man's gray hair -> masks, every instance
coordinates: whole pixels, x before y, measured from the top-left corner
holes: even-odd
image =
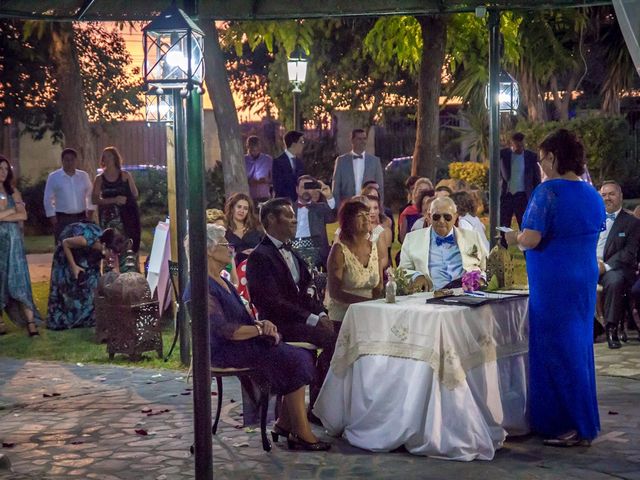
[[[457,213],[457,207],[454,201],[448,196],[442,197],[436,197],[432,202],[430,208],[430,212],[433,213],[437,207],[441,206],[452,209],[453,213]]]
[[[206,224],[206,252],[208,252],[212,249],[216,247],[221,241],[225,239],[226,228],[222,226],[214,224]],[[187,256],[189,256],[189,238],[188,234],[185,238],[184,245]]]

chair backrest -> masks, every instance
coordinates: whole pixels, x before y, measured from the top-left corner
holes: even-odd
[[[177,302],[181,304],[181,300],[179,297],[179,293],[177,281],[179,273],[179,267],[178,263],[168,259],[169,276],[170,282]]]

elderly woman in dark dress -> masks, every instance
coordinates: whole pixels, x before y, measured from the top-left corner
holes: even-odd
[[[276,439],[280,436],[287,436],[289,449],[297,449],[317,451],[330,449],[330,444],[318,440],[312,431],[307,419],[305,403],[305,386],[310,383],[315,374],[314,363],[309,352],[283,343],[275,325],[269,320],[253,320],[232,284],[219,274],[232,259],[230,244],[225,238],[225,227],[207,224],[208,285],[209,297],[209,319],[211,326],[211,358],[214,365],[221,367],[248,367],[258,370],[270,386],[271,393],[282,395],[282,403],[277,420],[272,433]],[[185,300],[189,300],[191,295],[190,286],[185,293]]]

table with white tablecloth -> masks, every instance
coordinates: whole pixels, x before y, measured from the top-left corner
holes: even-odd
[[[390,451],[402,446],[414,454],[466,461],[476,459],[491,460],[507,436],[528,433],[527,410],[528,297],[520,297],[475,307],[427,304],[425,300],[433,295],[423,293],[398,298],[395,304],[377,300],[354,304],[349,307],[341,327],[330,369],[313,410],[330,434],[343,437],[352,445],[373,451]]]

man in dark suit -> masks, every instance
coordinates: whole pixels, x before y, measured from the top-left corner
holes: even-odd
[[[513,215],[515,214],[518,225],[521,229],[522,219],[532,192],[541,180],[540,168],[537,155],[533,152],[524,148],[524,134],[517,132],[512,135],[509,148],[501,149],[500,154],[501,194],[500,199],[500,225],[510,227]]]
[[[296,189],[298,177],[304,174],[304,166],[302,162],[301,157],[305,142],[304,137],[302,132],[294,131],[289,131],[284,136],[284,140],[285,148],[284,152],[273,160],[272,173],[273,189],[275,198],[282,197],[289,198],[292,202],[296,202],[297,194]]]
[[[261,206],[260,218],[266,233],[262,241],[254,250],[248,258],[246,274],[250,296],[258,311],[260,319],[268,319],[276,325],[286,342],[309,342],[321,348],[322,352],[318,357],[316,363],[316,377],[310,386],[310,412],[329,368],[337,337],[333,323],[326,314],[323,305],[311,295],[312,278],[303,259],[299,257],[291,247],[291,241],[295,236],[297,228],[297,220],[290,200],[285,198],[274,198]]]
[[[364,183],[368,181],[374,181],[378,184],[381,203],[384,204],[384,183],[382,167],[379,158],[365,152],[367,140],[367,135],[365,131],[361,129],[354,129],[351,136],[352,151],[338,157],[335,162],[333,177],[333,184],[332,188],[338,209],[343,201],[355,195],[359,195]]]
[[[294,243],[294,248],[305,260],[310,259],[313,266],[326,268],[329,251],[329,244],[327,234],[326,225],[336,221],[336,203],[331,190],[329,186],[309,175],[303,175],[298,178],[297,193],[297,200],[293,207],[297,220],[297,228]]]
[[[626,302],[624,296],[629,290],[634,281],[637,264],[637,256],[640,243],[640,220],[622,209],[623,194],[619,185],[613,181],[605,181],[602,186],[600,192],[604,201],[607,214],[606,228],[600,235],[597,247],[597,255],[600,274],[599,283],[603,288],[605,327],[609,348],[616,349],[621,347],[617,332],[618,324],[623,321],[626,309]]]

